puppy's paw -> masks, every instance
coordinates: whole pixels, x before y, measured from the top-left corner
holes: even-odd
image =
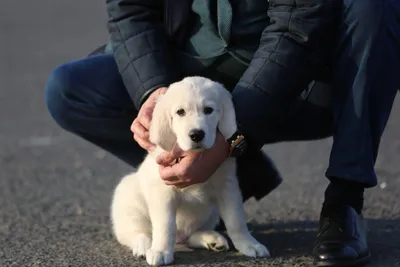
[[[229,246],[228,242],[224,236],[215,231],[199,231],[192,234],[187,241],[187,245],[190,247],[195,248],[205,248],[214,251],[225,251],[229,250]]]
[[[228,241],[222,236],[214,240],[207,243],[207,248],[210,250],[219,252],[220,251],[227,251],[229,250],[229,246]]]
[[[134,256],[137,257],[143,257],[145,256],[147,251],[150,249],[151,245],[151,239],[148,235],[144,234],[140,234],[136,236],[132,244],[132,251]]]
[[[146,251],[146,260],[148,264],[152,266],[156,266],[167,265],[172,263],[174,259],[173,256],[173,252],[165,251],[158,251],[150,249]]]
[[[260,243],[256,242],[243,241],[236,244],[235,243],[235,247],[238,251],[246,256],[254,258],[261,258],[270,257],[270,254],[268,250],[265,246]]]

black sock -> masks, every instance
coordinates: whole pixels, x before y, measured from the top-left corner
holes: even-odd
[[[357,213],[361,214],[363,206],[364,198],[364,185],[360,183],[336,178],[331,178],[330,181],[331,181],[325,192],[325,201],[324,201],[321,214],[325,215],[335,209],[335,210],[343,208],[345,206],[350,206],[354,208]]]

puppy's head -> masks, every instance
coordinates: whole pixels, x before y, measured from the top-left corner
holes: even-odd
[[[166,93],[158,98],[153,115],[152,122],[150,128],[150,141],[163,149],[168,151],[172,150],[175,144],[178,144],[181,149],[185,151],[192,150],[201,150],[211,148],[215,142],[216,132],[218,130],[223,134],[225,138],[229,138],[236,130],[236,122],[235,115],[230,93],[220,84],[203,77],[188,77],[179,82],[170,85]]]

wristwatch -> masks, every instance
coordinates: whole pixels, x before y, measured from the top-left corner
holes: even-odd
[[[231,137],[227,139],[228,144],[229,142],[230,147],[230,151],[229,156],[232,157],[237,157],[243,154],[247,149],[248,145],[246,140],[244,136],[241,132],[237,131],[231,136]]]

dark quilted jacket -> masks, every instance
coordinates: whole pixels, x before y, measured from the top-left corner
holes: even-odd
[[[238,122],[242,130],[254,146],[259,147],[267,142],[266,137],[271,125],[279,122],[309,82],[319,76],[321,71],[329,62],[331,47],[336,27],[336,17],[340,0],[270,0],[268,15],[272,21],[264,30],[260,40],[260,45],[250,65],[232,92]],[[161,86],[167,86],[171,83],[180,79],[179,73],[173,64],[174,60],[171,56],[172,46],[177,45],[171,40],[184,38],[184,30],[186,25],[190,25],[188,16],[169,16],[169,9],[164,7],[165,1],[159,0],[107,0],[107,6],[109,18],[108,26],[113,46],[115,58],[125,84],[138,109],[147,93]],[[175,32],[176,36],[168,36],[170,26],[177,27],[175,19],[179,18],[181,24]],[[177,5],[182,4],[183,10],[190,6],[190,0],[173,0]],[[164,24],[164,15],[168,18]]]

